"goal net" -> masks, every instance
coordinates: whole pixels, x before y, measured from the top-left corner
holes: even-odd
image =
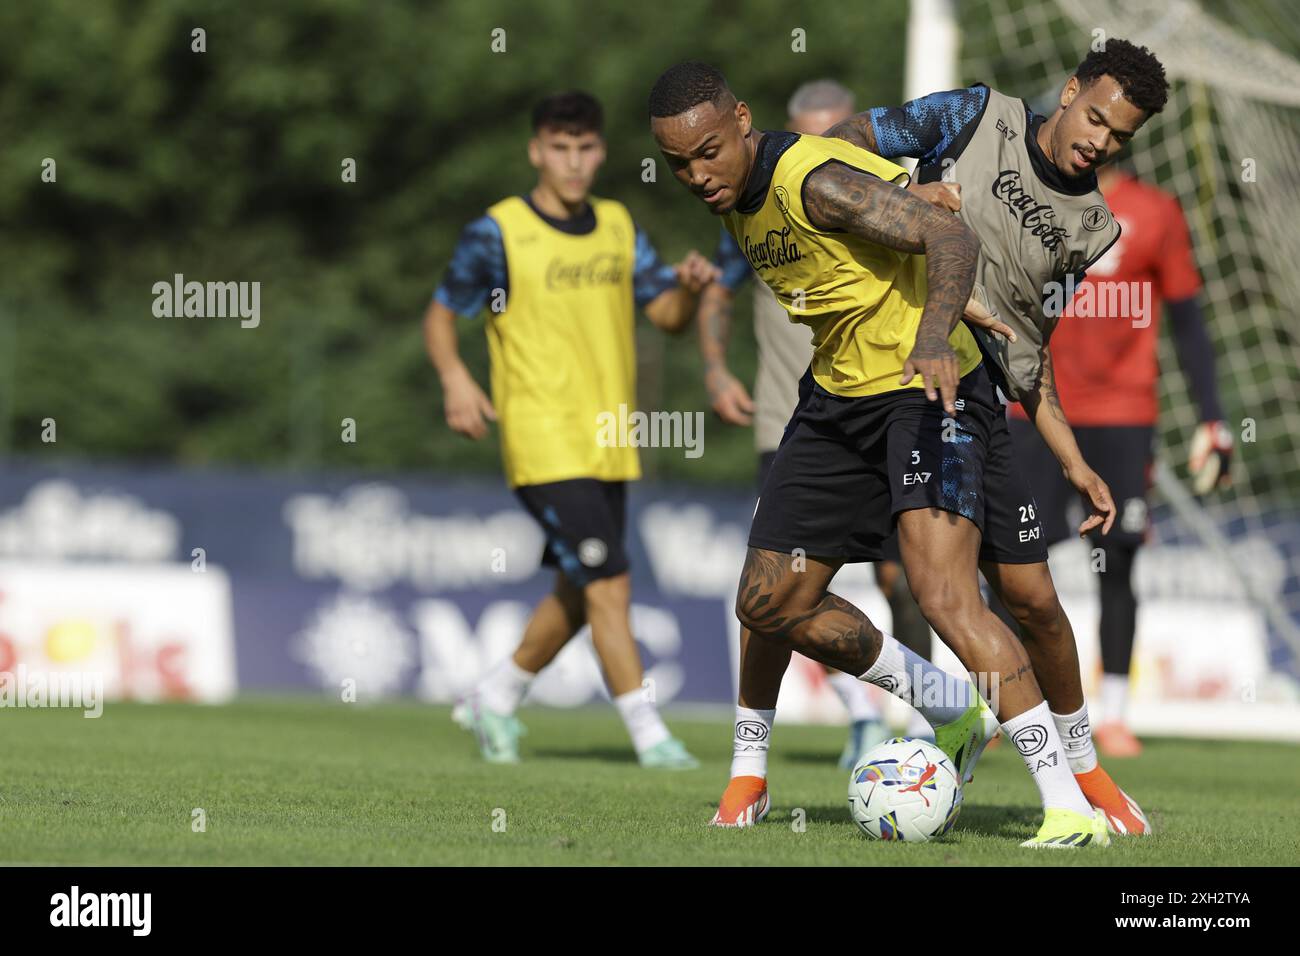
[[[1190,442],[1199,419],[1166,330],[1161,334],[1160,441],[1153,544],[1139,561],[1138,584],[1142,601],[1162,601],[1191,644],[1207,631],[1205,655],[1239,647],[1253,626],[1265,659],[1262,679],[1244,678],[1217,690],[1245,701],[1295,702],[1297,665],[1300,655],[1300,308],[1300,28],[1283,0],[1223,5],[1217,17],[1190,0],[1073,0],[974,0],[957,4],[959,82],[981,81],[1049,112],[1065,79],[1090,48],[1108,38],[1123,38],[1149,47],[1164,63],[1171,85],[1170,104],[1137,135],[1128,160],[1138,176],[1175,194],[1182,203],[1205,287],[1201,299],[1218,362],[1218,379],[1228,422],[1237,440],[1232,489],[1195,502],[1183,489]],[[1076,567],[1087,563],[1082,553],[1052,565],[1067,586]],[[1171,654],[1167,667],[1177,669],[1179,655]],[[1087,569],[1074,583],[1086,588]]]

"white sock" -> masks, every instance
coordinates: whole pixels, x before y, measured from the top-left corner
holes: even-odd
[[[536,675],[521,668],[514,662],[512,657],[507,656],[485,675],[477,686],[477,690],[485,706],[490,710],[503,715],[512,715],[519,705]]]
[[[828,675],[829,683],[846,708],[851,722],[880,720],[879,711],[872,700],[868,688],[860,681],[851,675],[840,671],[835,671]]]
[[[913,652],[889,635],[884,635],[881,652],[871,668],[857,679],[883,688],[916,708],[931,725],[937,727],[960,718],[975,701],[975,690],[969,679],[954,677]]]
[[[731,777],[750,775],[766,778],[768,752],[775,709],[753,709],[737,706],[733,747],[733,759],[731,767]]]
[[[1052,718],[1063,745],[1067,760],[1074,774],[1087,773],[1099,765],[1091,733],[1087,704],[1085,700],[1084,705],[1074,713],[1063,715],[1052,713]]]
[[[1104,673],[1102,679],[1102,711],[1104,723],[1122,723],[1125,719],[1127,707],[1129,687],[1129,675],[1124,675]]]
[[[1044,808],[1063,808],[1091,817],[1094,811],[1083,795],[1063,754],[1064,749],[1045,700],[1034,708],[1002,723],[1002,727],[1016,746],[1039,790]]]
[[[650,701],[644,688],[638,688],[615,697],[613,701],[622,718],[637,753],[642,753],[671,737],[671,733],[664,723],[654,704]]]

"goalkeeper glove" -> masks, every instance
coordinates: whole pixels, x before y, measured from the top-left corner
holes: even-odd
[[[1232,434],[1223,421],[1202,422],[1195,433],[1192,441],[1189,468],[1195,493],[1204,496],[1217,486],[1227,487],[1230,483],[1230,466],[1234,443]]]

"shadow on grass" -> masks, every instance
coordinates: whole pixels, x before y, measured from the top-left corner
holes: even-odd
[[[840,755],[839,751],[832,752],[823,750],[824,751],[797,751],[781,752],[774,762],[778,761],[799,764],[821,764],[839,771],[838,762]],[[847,773],[847,768],[842,772]]]
[[[957,830],[988,836],[1024,838],[1036,830],[1041,820],[1041,810],[1019,806],[979,805],[964,805],[956,822]],[[843,803],[805,807],[808,823],[842,823],[850,820],[847,801]]]
[[[532,748],[524,750],[522,758],[578,760],[620,764],[637,764],[636,753],[629,747],[590,747],[582,749],[564,749],[552,747]]]
[[[977,804],[963,806],[955,825],[957,829],[992,836],[1024,839],[1036,832],[1042,821],[1042,810],[1038,808],[1015,806]]]

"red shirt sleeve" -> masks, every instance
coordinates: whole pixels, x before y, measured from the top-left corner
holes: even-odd
[[[1178,301],[1190,298],[1200,291],[1202,284],[1192,251],[1188,228],[1177,198],[1170,196],[1164,220],[1166,226],[1164,238],[1157,263],[1159,294],[1164,301]]]

